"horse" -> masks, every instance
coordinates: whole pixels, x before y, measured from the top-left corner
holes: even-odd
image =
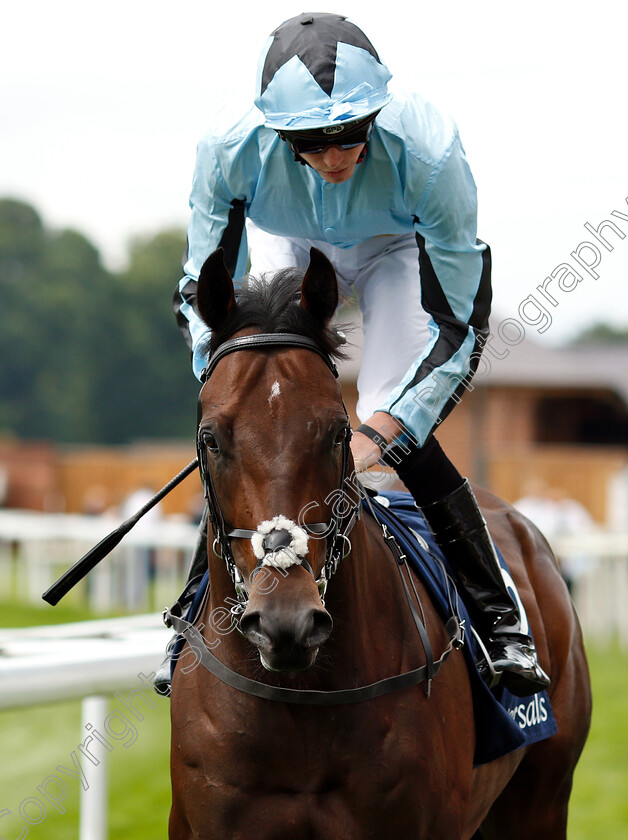
[[[208,595],[179,656],[171,691],[171,781],[170,840],[214,840],[259,838],[263,840],[479,840],[564,840],[573,773],[588,733],[591,703],[588,671],[579,624],[550,547],[534,526],[505,502],[478,488],[477,495],[495,541],[505,557],[527,612],[543,668],[551,675],[550,697],[559,731],[551,737],[474,768],[475,731],[469,673],[455,631],[436,608],[418,576],[401,568],[379,524],[367,514],[361,516],[348,443],[350,427],[333,363],[342,353],[342,336],[330,324],[338,303],[337,279],[329,260],[313,248],[308,269],[288,269],[236,293],[220,249],[208,257],[198,278],[197,307],[212,336],[199,402],[198,447],[210,515],[208,534]],[[345,484],[341,513],[332,508]],[[417,633],[419,609],[426,638]]]

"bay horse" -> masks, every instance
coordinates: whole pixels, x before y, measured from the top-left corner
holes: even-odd
[[[587,665],[578,621],[549,546],[529,521],[490,493],[477,491],[490,531],[507,560],[529,618],[542,666],[551,676],[550,697],[558,727],[556,735],[474,768],[475,733],[469,674],[459,644],[418,578],[411,573],[428,639],[420,641],[404,578],[375,519],[356,515],[360,501],[350,488],[346,510],[334,518],[330,500],[352,470],[348,420],[331,358],[341,355],[341,336],[329,325],[338,303],[337,279],[329,260],[313,248],[307,270],[289,269],[236,295],[220,249],[208,258],[198,280],[197,305],[212,334],[208,366],[199,400],[199,451],[212,524],[208,538],[209,594],[179,657],[171,691],[171,806],[169,840],[469,840],[564,840],[573,772],[588,733],[591,703]]]

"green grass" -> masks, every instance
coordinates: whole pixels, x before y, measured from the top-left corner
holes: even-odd
[[[25,821],[19,816],[20,805],[34,796],[47,806],[47,813],[41,824],[29,826],[29,836],[37,840],[66,840],[78,836],[79,781],[57,770],[58,765],[74,770],[72,752],[79,757],[76,746],[84,741],[86,733],[81,733],[80,703],[63,703],[33,709],[5,712],[0,715],[0,737],[4,759],[0,779],[0,810],[9,809],[13,814],[4,816],[0,822],[0,837],[17,838]],[[108,758],[110,837],[130,839],[165,838],[170,798],[168,757],[169,749],[169,702],[155,696],[155,709],[147,710],[143,721],[131,719],[137,733],[135,741],[125,748],[124,741],[114,742],[114,747]],[[44,781],[52,775],[65,780],[69,794],[59,803],[66,813],[60,813],[42,794],[38,787],[44,785],[53,798],[62,798],[57,783]],[[125,706],[113,697],[109,704],[109,712],[125,712]],[[37,820],[38,814],[36,803],[25,804],[27,816]],[[91,744],[90,748],[96,757],[101,757],[105,751],[103,746]],[[83,758],[81,762],[89,784],[90,764]],[[94,727],[102,733],[102,726],[94,721]],[[117,731],[124,732],[123,728],[116,723]]]
[[[59,624],[119,616],[125,613],[119,612],[104,613],[96,615],[86,607],[76,606],[69,606],[63,603],[53,607],[42,601],[41,605],[22,604],[11,601],[0,601],[0,626],[12,628]]]
[[[628,652],[612,648],[603,649],[591,647],[588,652],[592,680],[594,705],[591,731],[576,773],[570,808],[569,840],[591,840],[596,837],[605,840],[625,840],[628,835]]]
[[[589,656],[594,692],[594,718],[590,737],[577,770],[570,812],[569,840],[625,840],[628,833],[628,651],[590,648]],[[155,696],[153,709],[142,704],[144,720],[131,720],[137,732],[136,741],[125,748],[120,740],[109,755],[109,828],[111,840],[159,840],[166,837],[170,796],[168,763],[169,743],[169,702]],[[0,837],[18,838],[24,821],[19,817],[20,804],[30,797],[43,798],[38,788],[49,775],[59,775],[57,765],[72,767],[71,754],[86,735],[81,728],[80,703],[64,703],[22,710],[0,713],[0,747],[3,757],[0,773],[0,811],[10,809],[13,814],[0,816]],[[59,813],[49,802],[46,816],[39,825],[30,825],[28,837],[34,840],[70,840],[78,836],[79,781],[68,778],[68,796],[62,803],[65,813]],[[90,615],[78,609],[15,608],[0,604],[0,615],[5,626],[87,619]],[[119,700],[111,698],[108,711],[127,711]],[[26,803],[27,814],[36,817],[33,803]]]

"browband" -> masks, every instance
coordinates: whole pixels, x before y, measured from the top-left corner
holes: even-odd
[[[209,358],[208,362],[201,374],[201,381],[204,382],[208,380],[218,362],[225,356],[233,352],[244,349],[253,349],[259,346],[267,347],[272,346],[288,346],[304,348],[317,353],[325,362],[335,377],[338,378],[338,372],[335,364],[328,354],[319,347],[316,342],[305,336],[289,333],[260,333],[241,337],[229,340],[220,345],[213,355]]]

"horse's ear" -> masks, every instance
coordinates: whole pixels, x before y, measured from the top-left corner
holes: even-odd
[[[302,281],[301,294],[301,306],[323,324],[327,325],[335,313],[338,303],[338,285],[335,271],[330,261],[321,251],[313,247],[310,250],[310,263]]]
[[[219,328],[234,311],[236,304],[233,282],[225,263],[223,248],[218,248],[208,257],[203,265],[199,275],[197,289],[197,306],[202,319],[213,331]]]

